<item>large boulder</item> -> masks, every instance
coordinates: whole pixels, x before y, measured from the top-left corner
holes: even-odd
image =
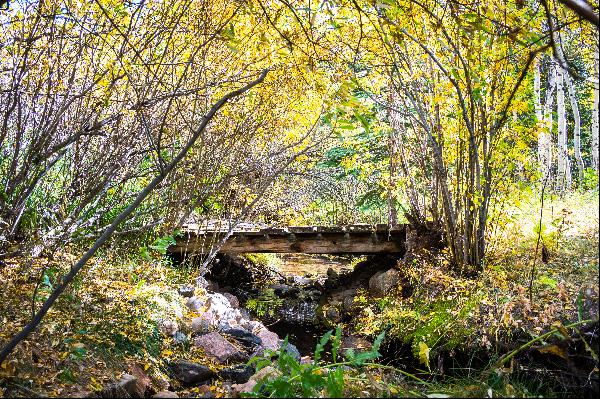
[[[207,295],[207,302],[208,308],[207,312],[211,312],[213,314],[217,328],[222,329],[229,329],[233,325],[238,324],[239,320],[242,318],[239,310],[232,308],[230,301],[224,296],[218,293],[215,293]]]
[[[378,272],[373,275],[369,280],[369,290],[370,294],[374,297],[382,297],[390,293],[392,289],[396,287],[401,278],[399,271],[395,269],[390,269],[384,272]]]
[[[196,338],[195,343],[196,347],[202,349],[205,354],[221,364],[224,364],[231,361],[245,361],[248,359],[248,355],[246,354],[231,343],[220,334],[216,332],[212,332]]]
[[[215,377],[215,373],[205,366],[195,363],[183,360],[179,360],[170,364],[169,367],[174,377],[184,385],[189,386],[198,384],[209,381]]]
[[[234,309],[229,299],[223,295],[218,293],[211,293],[202,298],[198,297],[193,297],[188,299],[186,304],[191,310],[202,315],[192,320],[192,329],[196,332],[201,332],[208,331],[209,328],[215,328],[220,330],[229,329],[238,324],[243,319],[239,309]]]

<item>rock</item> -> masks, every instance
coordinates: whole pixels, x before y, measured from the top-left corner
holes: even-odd
[[[329,267],[326,273],[329,279],[339,279],[339,275],[333,268]]]
[[[192,311],[199,313],[203,310],[206,304],[206,298],[192,297],[186,300],[186,306]]]
[[[152,381],[140,365],[134,364],[129,366],[129,374],[136,378],[135,387],[135,395],[130,395],[133,397],[140,397],[142,398],[148,396],[148,394],[155,392],[152,386]]]
[[[197,278],[196,279],[196,287],[199,288],[203,289],[207,289],[209,285],[209,283],[204,277],[200,276]]]
[[[178,330],[178,326],[176,321],[170,320],[164,320],[159,323],[159,330],[162,334],[173,337]]]
[[[233,309],[238,309],[240,308],[240,304],[238,298],[232,294],[228,293],[224,293],[223,296],[225,296],[228,300],[230,303],[231,307],[235,308]]]
[[[281,373],[281,372],[273,367],[274,366],[267,366],[260,370],[251,377],[252,380],[258,381],[266,377],[273,376],[271,377],[276,377],[282,374]]]
[[[201,398],[214,398],[215,396],[209,385],[202,385],[197,388]]]
[[[262,342],[262,346],[264,349],[268,349],[273,351],[277,351],[280,347],[280,342],[279,338],[277,334],[266,329],[261,329],[256,335],[260,338]]]
[[[285,298],[290,297],[295,297],[300,293],[300,289],[291,286],[286,284],[274,284],[269,287],[274,290],[274,293],[278,296]]]
[[[348,290],[346,290],[342,292],[342,307],[345,312],[349,313],[353,310],[354,306],[354,297],[356,293],[356,290],[352,289]]]
[[[215,281],[209,280],[207,290],[215,292],[215,291],[219,291],[220,287],[219,288],[219,283]]]
[[[188,339],[187,335],[179,331],[175,333],[173,337],[173,340],[175,344],[183,344],[187,343]]]
[[[384,272],[378,272],[373,275],[369,280],[369,291],[372,296],[377,297],[382,297],[389,293],[396,286],[400,280],[400,274],[396,269],[391,269]]]
[[[249,331],[256,335],[257,332],[261,329],[267,328],[261,322],[252,320],[245,320],[245,319],[240,322],[240,326],[248,331]]]
[[[231,397],[238,397],[243,393],[251,393],[254,388],[257,382],[255,380],[251,379],[250,380],[243,384],[234,384],[230,387],[232,388]]]
[[[300,364],[311,364],[313,361],[313,359],[309,356],[302,356],[300,360]]]
[[[179,360],[170,364],[169,367],[172,372],[174,377],[183,384],[187,386],[194,385],[204,382],[209,381],[215,377],[215,373],[205,366],[183,360]]]
[[[217,328],[222,329],[227,329],[231,328],[230,319],[236,322],[232,324],[236,324],[242,319],[240,311],[232,308],[231,304],[227,298],[221,294],[217,293],[207,295],[208,312],[212,313]]]
[[[152,398],[161,399],[169,399],[174,398],[172,399],[179,398],[179,396],[174,392],[166,390],[163,390],[152,396]]]
[[[193,297],[195,292],[195,287],[188,285],[183,285],[179,287],[178,290],[179,295],[180,295],[187,298]]]
[[[133,397],[142,397],[137,390],[137,378],[130,374],[124,374],[119,381],[115,383],[108,386],[98,393],[98,396],[102,398],[110,398]]]
[[[210,327],[214,326],[216,323],[213,316],[212,312],[206,312],[199,317],[193,318],[191,324],[191,328],[193,332],[200,333],[204,333],[209,331]]]
[[[335,323],[341,321],[341,317],[339,312],[337,308],[333,307],[331,307],[326,310],[326,317],[330,322]]]
[[[246,348],[251,351],[253,351],[262,344],[262,340],[256,335],[243,329],[231,328],[233,329],[225,330],[223,333],[232,337],[242,344]]]
[[[372,348],[372,343],[366,339],[361,337],[352,335],[353,336],[347,336],[342,338],[341,348],[344,352],[349,349],[353,349],[356,352],[367,351]]]
[[[223,364],[229,361],[246,361],[249,357],[228,341],[220,334],[216,332],[212,332],[196,338],[195,345],[199,348],[203,350],[206,355]]]
[[[256,373],[244,384],[236,384],[232,385],[233,394],[239,396],[240,393],[247,393],[251,392],[259,380],[271,376],[277,376],[281,374],[278,370],[271,366],[267,366]]]
[[[299,351],[296,346],[288,342],[286,347],[285,348],[286,352],[293,357],[296,361],[300,361],[301,359],[301,355]]]
[[[245,365],[236,365],[236,366],[224,369],[218,372],[218,376],[225,380],[230,380],[237,384],[243,384],[247,382],[255,372],[253,368],[249,366]]]
[[[310,278],[307,278],[299,276],[292,276],[292,280],[294,285],[301,286],[306,286],[313,285],[315,282],[315,280]]]

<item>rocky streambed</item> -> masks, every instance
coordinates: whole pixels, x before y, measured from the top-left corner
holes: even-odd
[[[160,321],[158,326],[161,334],[175,344],[189,348],[188,353],[200,353],[202,357],[184,356],[167,361],[167,372],[158,380],[147,374],[142,367],[135,366],[117,382],[89,396],[102,397],[154,397],[158,398],[227,396],[237,397],[244,392],[250,392],[259,379],[277,371],[270,366],[257,371],[247,361],[254,356],[265,356],[280,350],[287,336],[288,342],[284,349],[300,362],[310,362],[317,342],[324,332],[352,317],[355,297],[361,288],[371,295],[383,295],[398,283],[399,275],[393,268],[398,259],[384,256],[370,257],[351,268],[348,259],[335,260],[326,259],[311,273],[304,269],[302,275],[293,274],[297,269],[286,274],[239,256],[220,255],[214,262],[208,274],[178,288],[179,295],[187,310],[184,314]],[[363,337],[350,335],[343,337],[342,348],[367,349],[372,344]]]

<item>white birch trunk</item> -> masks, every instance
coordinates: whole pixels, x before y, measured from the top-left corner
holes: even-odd
[[[540,65],[540,59],[538,58],[535,63],[534,72],[534,105],[536,118],[538,125],[543,122],[543,117],[541,99],[541,88]]]
[[[570,188],[570,168],[568,154],[567,141],[566,114],[564,88],[564,71],[561,65],[556,65],[556,84],[557,106],[558,139],[558,141],[557,184],[557,189],[560,191]]]
[[[543,111],[543,121],[545,126],[541,129],[538,138],[538,153],[542,174],[543,181],[549,179],[552,168],[552,142],[553,120],[552,113],[554,102],[554,95],[556,75],[556,70],[553,61],[550,60],[548,74],[548,84],[546,92],[546,98]]]
[[[574,154],[577,165],[578,174],[579,182],[583,182],[584,170],[584,163],[581,151],[581,122],[579,109],[575,92],[575,88],[571,79],[568,73],[564,73],[565,81],[568,91],[570,103],[572,109],[574,121]]]

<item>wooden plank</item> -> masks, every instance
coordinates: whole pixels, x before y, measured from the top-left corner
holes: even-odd
[[[218,252],[225,253],[240,253],[261,252],[284,253],[331,254],[351,253],[356,254],[387,253],[403,253],[405,249],[405,229],[400,229],[378,233],[376,230],[355,232],[351,231],[325,231],[321,232],[304,229],[297,230],[290,228],[288,232],[263,230],[259,232],[248,232],[233,234]],[[206,233],[199,235],[191,233],[186,239],[179,238],[176,245],[170,248],[169,252],[180,253],[207,253],[213,243],[218,242],[222,234]]]

